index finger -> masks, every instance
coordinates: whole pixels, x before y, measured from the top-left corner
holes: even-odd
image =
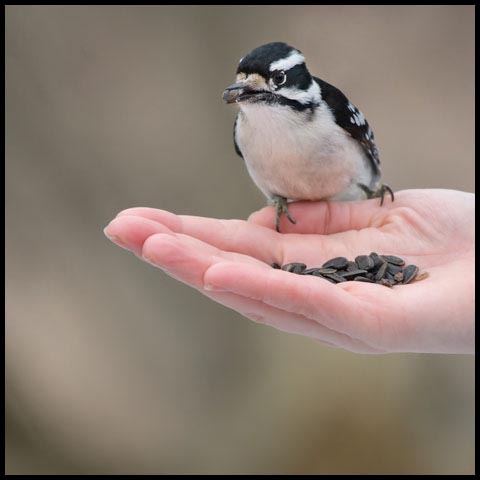
[[[283,256],[283,237],[276,232],[253,223],[242,220],[233,220],[183,215],[177,215],[171,212],[159,209],[143,207],[126,209],[118,214],[117,218],[125,216],[137,216],[149,219],[159,223],[173,232],[192,236],[222,250],[246,254],[267,263],[282,262]]]

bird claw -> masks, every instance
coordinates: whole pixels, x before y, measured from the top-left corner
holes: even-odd
[[[380,207],[384,204],[385,192],[389,192],[392,202],[394,201],[394,193],[390,186],[386,184],[381,184],[377,190],[373,190],[363,184],[358,183],[358,185],[366,194],[368,199],[380,197],[381,198]]]
[[[276,227],[276,231],[280,233],[280,219],[282,212],[292,224],[296,224],[296,222],[290,215],[288,211],[286,198],[282,197],[277,197],[273,199],[273,202],[276,208],[276,219],[275,223]]]

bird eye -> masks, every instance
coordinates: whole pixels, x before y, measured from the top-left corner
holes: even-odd
[[[273,82],[278,86],[285,84],[287,78],[285,73],[284,71],[280,71],[273,74],[272,77]]]

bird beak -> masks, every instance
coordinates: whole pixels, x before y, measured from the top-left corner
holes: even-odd
[[[237,82],[227,87],[223,93],[223,99],[227,104],[234,103],[240,100],[240,96],[244,93],[248,92],[253,93],[253,90],[250,85],[244,82]]]

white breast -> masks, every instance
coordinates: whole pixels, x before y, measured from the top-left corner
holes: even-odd
[[[276,194],[291,200],[318,200],[332,197],[346,199],[361,198],[364,193],[355,185],[359,182],[370,186],[371,174],[363,149],[340,127],[336,124],[331,113],[326,105],[319,106],[309,120],[310,111],[299,113],[286,106],[270,106],[263,104],[243,104],[237,123],[236,139],[245,160],[247,168],[253,180],[264,194],[270,198]]]

